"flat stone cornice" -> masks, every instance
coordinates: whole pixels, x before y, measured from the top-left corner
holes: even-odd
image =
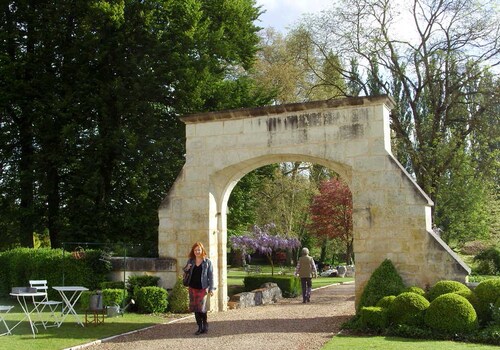
[[[259,117],[263,116],[294,112],[298,112],[316,109],[355,106],[360,106],[383,102],[390,110],[396,106],[394,101],[389,95],[380,95],[382,96],[361,97],[339,98],[335,99],[288,104],[249,108],[210,112],[191,114],[180,118],[180,120],[186,124],[192,124],[219,120],[238,119],[253,117]]]

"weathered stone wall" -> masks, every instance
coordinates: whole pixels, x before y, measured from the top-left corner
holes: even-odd
[[[127,281],[129,276],[142,275],[156,276],[160,278],[159,282],[159,286],[167,289],[171,289],[175,283],[177,278],[177,263],[175,259],[167,258],[141,258],[129,257],[125,258],[121,257],[112,257],[110,259],[112,266],[112,270],[110,273],[110,281]]]
[[[358,300],[367,280],[375,268],[386,258],[391,258],[408,285],[424,286],[444,277],[464,281],[469,270],[431,230],[430,210],[432,203],[391,154],[390,143],[389,115],[393,100],[383,97],[353,98],[199,114],[182,118],[186,125],[186,162],[174,185],[159,209],[159,256],[177,259],[178,274],[194,241],[202,241],[215,265],[219,290],[216,297],[210,299],[211,310],[225,310],[227,306],[226,217],[227,201],[232,190],[241,177],[253,170],[267,164],[289,161],[304,161],[323,165],[339,173],[348,184],[353,195],[354,245],[356,260],[356,296]]]

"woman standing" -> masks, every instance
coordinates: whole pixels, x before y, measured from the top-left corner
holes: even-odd
[[[213,276],[213,267],[211,262],[207,257],[206,250],[201,242],[196,242],[192,247],[189,255],[189,259],[183,270],[189,273],[189,308],[191,312],[194,312],[196,321],[199,329],[194,333],[197,335],[208,332],[207,311],[206,303],[207,301],[207,294],[213,295],[213,291],[215,290]]]

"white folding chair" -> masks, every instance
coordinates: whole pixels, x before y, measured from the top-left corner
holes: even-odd
[[[63,302],[59,301],[49,300],[48,297],[48,291],[47,280],[30,280],[29,282],[31,288],[35,288],[37,292],[42,292],[46,294],[41,301],[35,301],[36,307],[39,315],[41,314],[46,307],[47,307],[50,312],[50,315],[54,318],[53,325],[46,325],[50,322],[42,320],[40,323],[44,326],[45,329],[49,327],[58,327],[62,323],[56,313],[58,306],[62,306]],[[62,308],[60,313],[62,315]],[[41,305],[41,309],[37,309],[40,307]]]
[[[10,329],[7,324],[2,313],[7,314],[13,307],[14,306],[10,306],[0,305],[0,320],[4,325],[6,329],[6,331],[5,333],[1,333],[0,336],[6,335],[10,335],[12,334]]]

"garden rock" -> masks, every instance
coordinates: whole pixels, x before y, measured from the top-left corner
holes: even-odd
[[[282,298],[282,293],[280,288],[274,283],[264,283],[261,287],[250,292],[244,292],[233,295],[228,303],[229,308],[244,308],[275,303]]]

